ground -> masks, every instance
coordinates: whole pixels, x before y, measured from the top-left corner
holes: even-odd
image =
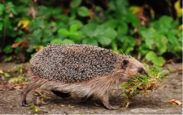
[[[143,95],[137,95],[132,101],[132,102],[127,109],[119,110],[108,110],[104,108],[100,101],[101,100],[93,100],[82,103],[79,100],[76,96],[68,99],[63,99],[54,95],[50,93],[49,97],[52,97],[49,99],[49,103],[40,105],[40,107],[43,111],[43,113],[52,114],[183,114],[182,107],[182,105],[178,105],[167,102],[173,99],[180,101],[181,103],[182,101],[182,70],[178,72],[174,72],[168,75],[168,76],[164,83],[165,83],[166,87],[157,90],[153,92],[149,93],[148,97],[145,98]],[[24,107],[20,106],[20,97],[22,89],[6,90],[1,90],[1,86],[0,88],[0,114],[29,114],[33,111],[32,110],[28,110],[28,107]],[[126,99],[124,95],[119,95],[123,92],[120,89],[118,90],[113,91],[110,101],[112,105],[120,105],[124,103]],[[0,70],[7,70],[13,67],[18,65],[22,65],[23,64],[7,63],[3,62],[1,63],[0,64]],[[172,68],[176,70],[182,68],[182,63],[176,63],[172,64],[168,64],[163,68],[166,69],[171,66]],[[33,96],[33,91],[29,93],[27,98],[28,102],[36,102],[36,100],[40,97]],[[7,80],[2,77],[0,77],[0,83],[1,83]],[[28,65],[27,63],[23,65]]]

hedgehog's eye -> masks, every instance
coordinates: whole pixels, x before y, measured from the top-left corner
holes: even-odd
[[[143,74],[143,69],[139,69],[138,72],[141,74]]]

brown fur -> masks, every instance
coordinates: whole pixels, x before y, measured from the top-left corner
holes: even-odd
[[[122,83],[122,82],[126,82],[130,78],[136,77],[137,73],[139,68],[143,68],[146,71],[142,64],[135,59],[133,58],[129,58],[131,59],[124,59],[118,64],[116,68],[109,73],[102,76],[93,77],[93,79],[92,80],[80,82],[70,83],[59,82],[55,80],[50,80],[42,78],[44,77],[39,77],[35,76],[33,71],[29,71],[31,72],[33,77],[32,78],[30,83],[26,89],[24,91],[22,95],[22,100],[21,98],[22,105],[26,105],[26,96],[30,90],[40,86],[44,89],[51,90],[56,90],[61,92],[72,93],[79,95],[84,97],[85,96],[89,97],[93,95],[96,97],[97,97],[103,102],[104,106],[108,108],[109,109],[115,109],[119,108],[115,106],[111,106],[109,102],[109,94],[112,89],[116,89],[119,88]]]

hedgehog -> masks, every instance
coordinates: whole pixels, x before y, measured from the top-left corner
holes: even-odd
[[[45,88],[52,91],[53,93],[62,97],[69,97],[71,93],[75,94],[79,96],[83,97],[83,99],[88,99],[94,96],[100,99],[105,107],[108,109],[118,109],[120,106],[112,106],[109,101],[109,95],[113,89],[117,89],[121,86],[123,82],[128,82],[132,78],[136,77],[138,73],[143,75],[148,73],[145,68],[142,63],[141,63],[130,55],[123,54],[119,54],[110,50],[96,46],[89,45],[69,44],[50,44],[35,54],[30,61],[30,67],[29,71],[31,74],[31,78],[30,82],[27,86],[23,91],[21,97],[21,106],[29,106],[26,102],[26,97],[29,92],[33,89],[38,87]]]

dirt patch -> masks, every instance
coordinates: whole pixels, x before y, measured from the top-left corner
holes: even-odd
[[[121,111],[117,110],[109,110],[105,109],[100,101],[101,100],[96,100],[94,99],[90,101],[84,102],[86,103],[81,103],[79,98],[75,97],[73,98],[63,99],[54,95],[54,94],[50,93],[49,97],[51,97],[48,104],[42,105],[39,107],[43,109],[45,113],[50,114],[104,114],[121,114],[119,113],[128,114],[183,114],[182,109],[182,104],[181,106],[177,105],[174,105],[168,102],[168,101],[173,99],[178,100],[182,102],[182,73],[175,72],[170,74],[169,74],[167,79],[165,80],[165,84],[168,88],[163,88],[150,93],[146,98],[142,95],[137,95],[132,101],[128,108]],[[4,91],[0,91],[0,114],[20,114],[25,113],[23,114],[31,113],[31,110],[28,110],[28,107],[21,107],[20,104],[20,99],[21,91],[23,90],[6,90]],[[114,105],[120,105],[125,102],[126,98],[124,95],[119,95],[123,92],[120,90],[114,90],[110,99],[111,104]],[[14,63],[0,63],[0,70],[6,70],[18,65]],[[33,96],[33,91],[28,94],[27,100],[28,102],[32,102],[36,101],[39,97]],[[166,65],[165,69],[169,66],[175,70],[181,67],[182,67],[182,63],[177,63],[179,64],[170,64]],[[26,62],[24,65],[28,65]],[[21,66],[23,64],[17,64]],[[2,77],[1,79],[0,81],[2,81]]]

